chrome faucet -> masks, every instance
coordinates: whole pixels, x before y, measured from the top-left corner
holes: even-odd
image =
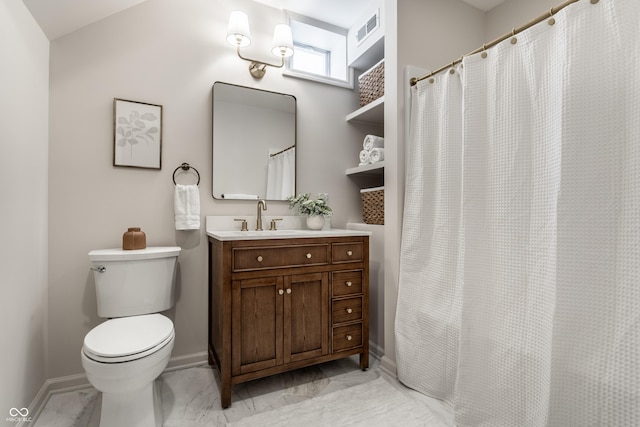
[[[262,209],[266,211],[267,209],[267,205],[265,200],[260,200],[257,204],[257,220],[256,231],[262,231],[262,214],[261,207],[262,205]]]

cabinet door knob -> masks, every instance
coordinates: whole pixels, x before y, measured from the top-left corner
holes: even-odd
[[[278,291],[279,295],[283,295],[284,294],[284,290],[283,289],[279,289]]]
[[[307,253],[306,256],[307,259],[311,259],[312,256],[311,253]]]
[[[349,315],[350,314],[354,311],[350,308],[347,308],[346,311]]]
[[[286,291],[287,294],[291,294],[292,290],[289,288],[287,288]]]
[[[348,250],[347,253],[348,256],[352,256],[353,254],[354,253],[350,250]]]
[[[352,286],[352,282],[350,281],[346,281],[346,286],[350,287]]]
[[[263,257],[262,256],[258,256],[257,259],[258,262],[262,262],[263,261]]]
[[[352,336],[351,335],[347,335],[346,338],[349,342],[350,341],[352,340]]]

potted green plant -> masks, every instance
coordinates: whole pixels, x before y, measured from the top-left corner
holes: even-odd
[[[332,216],[332,210],[328,204],[328,195],[325,193],[319,193],[316,199],[312,199],[310,193],[301,193],[296,196],[292,196],[287,199],[290,204],[290,209],[296,209],[301,214],[307,216],[307,228],[314,230],[318,230],[323,228],[325,222],[325,218]]]

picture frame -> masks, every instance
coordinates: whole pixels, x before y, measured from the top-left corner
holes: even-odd
[[[162,105],[153,104],[116,98],[114,98],[114,127],[113,150],[113,166],[152,169],[161,169],[162,139]]]

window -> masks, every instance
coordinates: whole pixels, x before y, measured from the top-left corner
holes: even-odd
[[[288,76],[303,78],[344,87],[353,88],[353,70],[347,66],[347,30],[333,25],[300,15],[288,13],[290,26],[292,30],[295,54],[288,60],[284,74]]]
[[[330,76],[331,52],[327,50],[318,48],[310,45],[294,42],[295,55],[291,60],[291,69],[303,72],[325,76]]]

